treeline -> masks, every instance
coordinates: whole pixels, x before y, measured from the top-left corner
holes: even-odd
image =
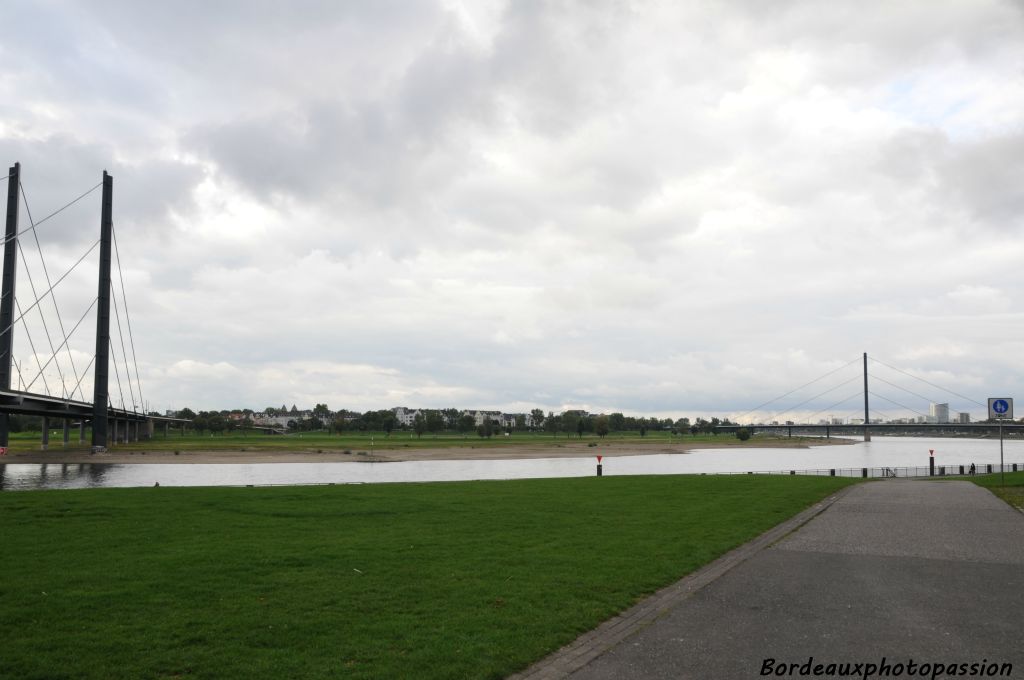
[[[729,420],[697,418],[692,424],[688,417],[676,419],[626,416],[622,413],[592,414],[572,409],[558,414],[535,409],[529,413],[500,418],[486,417],[479,424],[473,415],[456,409],[423,409],[418,412],[410,425],[403,424],[392,410],[373,410],[361,413],[344,410],[333,412],[324,404],[317,404],[307,416],[296,408],[266,409],[267,414],[293,416],[284,425],[290,432],[327,431],[339,434],[346,432],[383,432],[388,435],[395,431],[411,431],[417,435],[446,433],[475,434],[486,438],[512,432],[545,432],[554,436],[581,437],[585,434],[595,434],[602,437],[619,432],[639,432],[641,437],[652,431],[670,431],[673,435],[715,433],[718,425],[732,425]],[[193,429],[201,433],[208,431],[215,434],[255,428],[254,412],[247,409],[239,411],[201,411],[197,413],[187,408],[178,412],[178,417],[191,419]]]

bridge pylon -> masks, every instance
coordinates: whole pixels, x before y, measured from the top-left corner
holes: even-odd
[[[108,367],[110,342],[109,329],[110,321],[112,222],[112,177],[104,170],[102,184],[100,249],[99,270],[94,388],[92,431],[92,450],[105,449],[108,443]]]
[[[9,170],[5,238],[3,260],[2,283],[0,287],[0,341],[0,390],[9,391],[11,386],[13,355],[13,337],[16,273],[17,263],[20,184],[20,163],[16,162]],[[9,443],[9,413],[5,412],[0,415],[0,447],[7,447]]]

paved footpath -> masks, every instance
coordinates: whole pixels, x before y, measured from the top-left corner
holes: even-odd
[[[913,677],[909,663],[946,666],[936,677],[970,677],[971,664],[1012,664],[1012,677],[1024,679],[1024,515],[973,483],[888,480],[857,485],[663,591],[515,677],[534,680],[571,677],[575,680],[645,679],[700,680],[769,677],[805,677],[797,666],[792,674],[778,674],[779,664],[805,665],[812,675],[816,664],[865,664],[844,677]],[[868,675],[869,664],[883,665],[883,657],[891,675]],[[840,667],[819,677],[839,677]],[[765,675],[766,659],[776,660]]]

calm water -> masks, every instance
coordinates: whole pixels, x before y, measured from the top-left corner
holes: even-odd
[[[221,486],[246,485],[455,481],[468,480],[594,476],[596,461],[592,458],[553,458],[526,460],[317,463],[283,464],[106,464],[64,465],[14,464],[0,465],[0,490],[108,487],[171,486]],[[661,454],[630,456],[604,456],[603,469],[605,476],[655,474],[722,473],[824,469],[928,466],[928,449],[936,450],[936,465],[946,465],[999,463],[999,441],[990,439],[912,438],[876,438],[873,442],[799,449],[760,448],[700,450],[685,454]],[[1006,441],[1004,447],[1006,463],[1024,464],[1024,441]]]

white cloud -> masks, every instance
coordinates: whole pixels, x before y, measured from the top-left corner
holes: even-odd
[[[1013,390],[1023,328],[1018,264],[1021,256],[1024,24],[1013,3],[907,2],[865,13],[859,4],[792,2],[768,10],[754,3],[663,5],[504,3],[305,3],[302,12],[267,3],[146,7],[110,0],[85,13],[70,4],[14,3],[0,29],[0,152],[23,163],[33,213],[59,206],[96,182],[103,167],[115,175],[115,213],[144,388],[154,405],[217,407],[323,402],[358,409],[405,405],[511,408],[580,406],[651,413],[740,413],[867,351],[970,390]],[[96,237],[98,196],[39,230],[56,274]],[[89,267],[60,296],[64,319],[76,319],[90,300]],[[74,350],[90,357],[88,332]]]

